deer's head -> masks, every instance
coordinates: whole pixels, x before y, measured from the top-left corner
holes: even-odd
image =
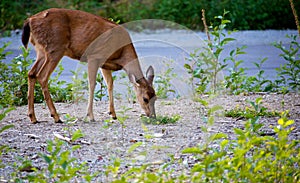
[[[155,118],[156,117],[155,108],[155,104],[156,98],[155,91],[153,88],[154,70],[152,66],[151,66],[147,69],[146,74],[146,79],[144,78],[138,80],[134,79],[135,92],[136,92],[137,99],[140,104],[142,109],[144,110],[146,115],[149,117]]]

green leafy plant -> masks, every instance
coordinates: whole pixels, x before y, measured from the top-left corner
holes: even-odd
[[[33,168],[34,172],[33,174],[27,176],[26,179],[33,182],[67,182],[77,180],[85,181],[90,182],[93,176],[88,171],[87,165],[85,163],[81,163],[75,158],[71,156],[74,152],[81,147],[78,145],[69,146],[68,142],[62,141],[61,139],[55,138],[52,142],[52,140],[47,141],[47,146],[46,148],[47,152],[40,155],[46,163],[46,167],[40,170]],[[70,142],[74,142],[84,135],[79,131],[75,131],[70,138]]]
[[[273,82],[265,77],[265,71],[262,67],[262,66],[267,59],[268,58],[264,58],[259,61],[261,62],[255,62],[253,63],[256,67],[258,70],[257,74],[256,74],[252,76],[248,76],[246,79],[245,87],[247,92],[269,92],[273,90],[274,89]]]
[[[245,89],[245,81],[247,78],[245,71],[246,69],[242,67],[238,67],[245,61],[241,60],[236,60],[236,57],[239,55],[245,54],[245,52],[243,50],[247,47],[243,46],[241,47],[231,51],[229,56],[224,59],[224,63],[226,63],[230,61],[233,64],[231,68],[227,69],[229,70],[229,75],[224,77],[225,81],[225,87],[229,89],[230,93],[237,94],[238,94],[244,91]]]
[[[71,73],[73,74],[71,83],[67,83],[67,87],[66,87],[70,92],[70,96],[69,101],[73,101],[75,103],[79,103],[79,101],[85,100],[85,94],[88,89],[87,71],[82,71],[82,69],[80,66],[76,71],[72,70]]]
[[[25,49],[25,48],[21,46],[22,54],[16,57],[8,64],[4,63],[0,59],[0,66],[1,76],[0,82],[1,98],[6,99],[1,101],[1,105],[5,106],[12,105],[23,105],[27,104],[28,77],[28,73],[33,63],[33,60],[29,58],[29,54],[30,50]],[[70,92],[65,87],[66,81],[58,80],[64,69],[60,63],[59,66],[54,72],[54,76],[49,79],[49,91],[52,96],[54,101],[58,102],[67,101],[68,96]],[[44,99],[40,85],[37,83],[35,86],[35,102],[40,103],[44,101]],[[8,44],[3,46],[1,53],[3,53],[5,48]],[[4,59],[7,54],[1,54],[2,59]]]
[[[253,126],[251,119],[245,123],[244,129],[236,128],[234,130],[237,139],[229,140],[226,134],[218,133],[210,136],[210,145],[201,145],[183,150],[183,153],[194,154],[198,161],[192,168],[190,177],[191,177],[190,181],[195,182],[204,180],[208,182],[290,182],[296,182],[300,179],[298,170],[299,154],[295,147],[299,144],[299,140],[288,140],[288,136],[295,127],[290,127],[294,122],[293,120],[289,120],[283,115],[278,121],[278,126],[274,128],[274,131],[278,137],[278,138],[271,136],[260,136],[256,133],[261,127],[261,125],[257,125]],[[214,145],[218,143],[218,148]],[[253,117],[252,120],[257,121]],[[256,130],[252,130],[254,126]]]
[[[96,100],[98,100],[102,101],[105,96],[107,96],[107,87],[104,80],[103,76],[99,73],[98,73],[96,78],[96,82],[99,86],[100,84],[100,86],[99,90],[96,90],[95,95]]]
[[[0,122],[2,122],[2,121],[10,111],[14,110],[15,108],[12,107],[4,109],[3,106],[0,105]],[[10,148],[6,145],[2,144],[0,146],[0,157],[2,157],[2,153],[3,154],[8,151],[9,151]],[[10,125],[5,125],[0,128],[0,135],[5,131],[9,129],[14,127],[14,125],[12,124],[8,124]],[[0,168],[2,168],[6,166],[7,165],[3,163],[2,158],[0,158]],[[1,140],[1,135],[0,138]]]
[[[156,76],[155,77],[154,82],[156,93],[157,96],[164,99],[171,95],[176,93],[172,86],[171,81],[172,79],[177,77],[177,74],[173,72],[174,68],[170,66],[175,62],[172,60],[169,61],[163,61],[163,62],[167,69],[163,71],[162,70],[163,74],[159,74]]]
[[[215,18],[218,23],[209,27],[206,25],[205,12],[203,9],[203,21],[207,36],[207,47],[202,48],[205,50],[200,49],[196,49],[194,53],[190,54],[190,59],[189,57],[190,64],[185,64],[184,66],[189,74],[191,74],[191,82],[196,85],[195,91],[198,93],[204,93],[210,90],[213,94],[218,90],[220,85],[220,81],[218,81],[218,76],[221,71],[228,65],[220,62],[220,55],[224,49],[224,46],[230,42],[235,40],[235,39],[227,37],[224,32],[225,28],[230,22],[230,20],[225,19],[226,14],[228,14],[228,11],[224,11],[223,16],[216,16]],[[232,50],[231,54],[235,53]],[[211,39],[210,33],[213,37]]]
[[[276,85],[281,86],[288,86],[291,90],[296,91],[296,92],[300,90],[300,55],[299,48],[300,50],[299,36],[295,35],[289,35],[291,36],[286,36],[291,39],[291,40],[290,44],[288,48],[285,47],[282,42],[276,43],[274,43],[274,46],[279,49],[284,53],[280,54],[280,55],[285,61],[286,59],[286,63],[282,65],[278,68],[276,68],[278,79],[275,80]]]
[[[155,118],[151,118],[143,116],[141,117],[141,121],[146,124],[160,125],[169,124],[173,124],[177,122],[177,121],[181,119],[181,116],[177,114],[170,117],[166,116],[158,116]]]
[[[119,77],[118,75],[118,80],[121,80],[122,82],[120,84],[126,87],[126,92],[125,92],[119,95],[122,95],[126,98],[128,102],[132,104],[136,102],[136,96],[134,92],[134,90],[132,84],[128,81],[127,76],[127,74],[125,73],[120,73]]]
[[[262,99],[261,97],[258,98],[254,101],[256,102],[250,101],[247,102],[251,105],[249,107],[247,106],[244,108],[237,106],[233,109],[225,111],[225,115],[226,117],[241,118],[245,118],[247,119],[256,117],[254,116],[272,117],[280,116],[280,112],[276,111],[270,111],[262,105],[263,100]]]
[[[72,97],[72,92],[67,86],[66,88],[67,82],[65,81],[60,79],[60,77],[64,70],[64,68],[61,62],[60,62],[52,75],[49,80],[49,91],[53,101],[58,102],[69,102]]]
[[[27,104],[27,94],[28,86],[27,75],[33,60],[29,59],[29,51],[22,47],[21,46],[22,53],[20,56],[16,57],[8,64],[2,62],[1,59],[0,68],[1,77],[0,82],[1,98],[6,99],[1,101],[1,105],[5,106],[14,105],[22,105]],[[41,89],[36,84],[35,93],[35,102],[43,102],[43,97]],[[2,55],[2,60],[6,57]],[[6,46],[4,44],[4,49]]]

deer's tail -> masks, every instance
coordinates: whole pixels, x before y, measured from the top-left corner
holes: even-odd
[[[22,41],[23,44],[26,49],[27,49],[28,44],[30,35],[30,27],[29,20],[26,20],[23,26]]]

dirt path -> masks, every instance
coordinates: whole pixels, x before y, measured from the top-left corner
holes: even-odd
[[[7,116],[0,124],[0,128],[8,124],[13,124],[15,127],[5,131],[0,135],[0,145],[6,144],[13,150],[3,154],[1,158],[4,164],[8,165],[16,161],[17,157],[21,157],[31,160],[35,167],[41,167],[45,164],[38,154],[46,152],[46,142],[55,138],[55,134],[59,134],[65,137],[69,137],[70,133],[80,129],[85,136],[77,142],[82,146],[73,156],[88,163],[88,165],[93,172],[103,170],[105,165],[109,164],[114,158],[118,157],[130,164],[135,160],[135,163],[149,162],[158,164],[169,161],[170,154],[178,158],[184,158],[180,152],[183,148],[191,147],[204,142],[208,134],[201,131],[201,126],[206,125],[203,121],[204,117],[204,108],[201,104],[190,99],[158,100],[156,107],[158,115],[165,115],[170,116],[177,114],[182,117],[176,124],[158,125],[142,125],[140,118],[141,110],[137,103],[133,105],[123,101],[116,101],[115,104],[119,112],[119,117],[129,117],[122,126],[118,121],[106,123],[110,118],[106,112],[108,104],[107,102],[96,102],[95,107],[95,117],[98,122],[84,122],[83,119],[85,113],[86,103],[77,104],[56,104],[57,109],[61,115],[68,118],[61,118],[70,122],[62,124],[55,124],[49,116],[48,110],[44,104],[37,104],[36,109],[37,117],[41,122],[37,124],[31,124],[26,116],[27,110],[27,106],[22,106],[11,112]],[[228,96],[220,96],[210,101],[210,106],[219,105],[226,109],[232,109],[237,106],[249,106],[247,100],[253,101],[259,97],[263,97],[263,106],[272,111],[276,111],[289,110],[291,119],[295,120],[294,128],[291,138],[300,139],[300,94],[291,94],[284,96],[285,106],[281,105],[283,95],[268,94],[270,95]],[[239,120],[231,118],[221,117],[217,117],[214,125],[208,129],[210,133],[224,132],[229,135],[229,138],[234,138],[233,128],[242,126],[244,119]],[[270,118],[262,118],[260,121],[265,124],[264,130],[270,131],[269,125],[277,125],[278,116]],[[13,170],[9,165],[5,168],[0,169],[0,177],[7,177]],[[129,154],[128,149],[136,142],[143,142],[143,144],[134,151]],[[103,180],[100,174],[98,180]],[[73,120],[67,116],[75,117]],[[201,98],[207,99],[206,95]],[[150,134],[152,138],[148,138]]]

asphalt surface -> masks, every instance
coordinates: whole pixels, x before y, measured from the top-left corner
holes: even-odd
[[[138,33],[134,32],[130,32],[134,44],[142,66],[142,69],[145,71],[149,65],[153,66],[157,75],[164,75],[165,71],[170,67],[174,68],[172,72],[178,76],[171,81],[181,96],[190,93],[190,88],[187,83],[187,79],[189,76],[183,66],[186,63],[190,53],[194,52],[195,49],[205,47],[206,34],[202,32],[195,32],[187,30],[166,30],[154,31],[146,31]],[[275,69],[286,62],[280,57],[281,51],[272,45],[275,42],[282,42],[284,46],[289,46],[290,39],[286,38],[286,35],[297,34],[297,30],[269,30],[265,31],[243,31],[235,32],[227,36],[237,39],[235,41],[231,42],[225,46],[220,58],[222,60],[229,55],[229,52],[237,47],[246,46],[244,50],[246,53],[236,58],[244,61],[241,65],[241,67],[247,68],[246,73],[249,75],[255,75],[258,71],[256,67],[253,63],[258,62],[263,58],[267,58],[267,61],[261,66],[265,71],[265,77],[268,79],[274,80],[277,74]],[[14,33],[12,37],[0,38],[0,47],[5,42],[11,42],[6,51],[13,51],[5,60],[7,64],[15,57],[21,54],[20,46],[22,45],[20,35]],[[83,66],[78,62],[67,57],[63,57],[62,64],[65,70],[63,72],[60,79],[70,81],[72,77],[71,70],[75,70]],[[35,59],[35,52],[31,44],[29,46],[30,50],[30,58]],[[225,70],[223,73],[225,75],[229,73]],[[227,69],[231,67],[230,63]],[[197,52],[200,53],[201,49]]]

